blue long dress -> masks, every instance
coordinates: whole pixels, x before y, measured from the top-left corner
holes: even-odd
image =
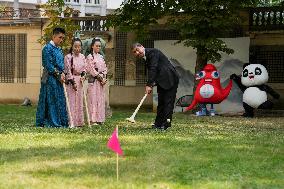
[[[43,74],[42,76],[41,85],[38,104],[36,116],[36,126],[59,127],[68,127],[68,116],[66,108],[66,103],[63,86],[60,82],[60,75],[64,69],[64,57],[63,53],[61,49],[50,42],[43,48],[42,53],[42,64],[44,68]]]

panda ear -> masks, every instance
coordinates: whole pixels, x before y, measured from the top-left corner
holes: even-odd
[[[251,63],[246,63],[244,64],[243,65],[243,69],[250,64]]]

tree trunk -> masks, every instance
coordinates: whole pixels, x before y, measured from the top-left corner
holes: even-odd
[[[204,68],[207,63],[207,59],[202,56],[202,51],[199,49],[197,49],[197,53],[196,53],[197,55],[195,69],[195,76]],[[194,95],[196,88],[197,85],[199,81],[195,80],[194,82],[193,95]],[[200,110],[200,108],[199,103],[192,111],[194,114],[195,112]]]
[[[199,73],[204,67],[207,63],[207,59],[203,58],[201,53],[199,51],[198,53],[198,49],[197,49],[197,53],[196,53],[197,55],[195,69],[195,74]],[[195,84],[197,83],[196,81]],[[195,86],[196,88],[196,85]]]

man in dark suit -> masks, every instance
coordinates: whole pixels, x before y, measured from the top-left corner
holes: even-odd
[[[145,90],[145,94],[150,94],[154,86],[157,86],[158,98],[158,102],[157,113],[155,121],[153,128],[166,130],[169,127],[171,127],[171,123],[174,106],[179,79],[178,74],[174,67],[169,60],[160,50],[153,48],[145,48],[139,43],[135,43],[132,47],[132,52],[135,57],[142,58],[144,59],[148,72],[148,78]]]

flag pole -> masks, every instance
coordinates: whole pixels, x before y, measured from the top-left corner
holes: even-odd
[[[118,126],[116,126],[113,133],[108,141],[107,146],[107,147],[113,151],[117,154],[116,159],[116,172],[117,182],[119,178],[119,157],[117,156],[122,155],[123,155],[123,151],[120,146],[118,135]]]
[[[117,155],[117,182],[119,177],[118,172],[118,153]]]
[[[119,177],[118,164],[118,153],[116,153],[117,157],[116,166],[117,178],[117,182]],[[118,126],[116,126],[117,132],[117,138],[118,136]]]

